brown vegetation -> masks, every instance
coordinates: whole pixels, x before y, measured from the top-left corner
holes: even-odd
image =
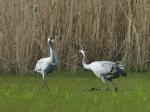
[[[87,51],[89,62],[96,60],[110,60],[115,61],[120,60],[127,64],[130,69],[138,71],[148,70],[150,67],[150,1],[148,0],[0,0],[0,72],[25,72],[33,69],[34,63],[35,65],[37,59],[48,55],[47,41],[47,37],[50,33],[55,36],[56,44],[56,49],[58,57],[61,67],[74,70],[78,69],[81,62],[80,56],[78,52],[79,48],[85,48]]]

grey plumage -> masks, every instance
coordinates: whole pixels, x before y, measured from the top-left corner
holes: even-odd
[[[123,65],[117,62],[117,63],[109,61],[95,61],[89,64],[86,64],[85,61],[85,52],[84,50],[80,50],[80,52],[81,52],[83,56],[82,63],[84,68],[93,71],[93,72],[96,76],[102,80],[102,82],[106,84],[106,79],[107,80],[112,83],[112,84],[115,88],[116,91],[117,89],[117,88],[112,81],[112,79],[117,78],[120,76],[127,76],[127,74],[126,73]],[[92,90],[97,90],[99,89],[93,88],[89,89]],[[103,90],[108,90],[107,84],[106,86],[106,89]]]
[[[41,74],[43,79],[43,87],[44,89],[45,85],[48,87],[46,82],[45,81],[45,75],[54,71],[54,70],[58,65],[58,61],[56,56],[55,53],[52,43],[53,45],[54,41],[53,38],[48,38],[48,44],[50,52],[50,56],[49,57],[43,58],[37,61],[37,62],[35,66],[34,71]]]

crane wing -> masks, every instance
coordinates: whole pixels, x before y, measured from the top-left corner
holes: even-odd
[[[92,63],[91,62],[90,66],[92,70],[96,72],[96,74],[102,75],[107,74],[109,74],[112,70],[113,66],[115,66],[115,63],[108,61],[96,61]]]
[[[43,58],[37,61],[36,65],[35,66],[34,71],[38,71],[42,69],[42,67],[48,66],[47,65],[49,62],[50,64],[50,58],[48,56],[47,58]]]

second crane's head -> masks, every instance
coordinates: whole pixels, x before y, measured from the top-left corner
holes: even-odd
[[[48,44],[51,45],[54,43],[54,39],[51,37],[52,38],[48,38]]]
[[[82,49],[81,49],[78,51],[84,55],[85,53],[86,52]]]

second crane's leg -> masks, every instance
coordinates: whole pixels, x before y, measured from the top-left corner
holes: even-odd
[[[44,74],[42,74],[43,81],[42,79],[43,90],[45,87],[45,81]]]
[[[87,91],[93,91],[97,90],[106,91],[108,90],[108,87],[106,82],[104,78],[105,77],[101,77],[102,82],[105,84],[105,87],[103,88],[98,89],[100,88],[91,88]]]
[[[114,84],[112,80],[110,80],[110,81],[113,86],[116,92],[117,90],[118,92],[118,89],[115,84]]]
[[[49,88],[47,83],[47,79],[45,77],[45,85],[48,90]]]
[[[104,78],[105,77],[101,77],[101,79],[105,85],[105,88],[99,90],[106,91],[108,90],[108,86]]]

